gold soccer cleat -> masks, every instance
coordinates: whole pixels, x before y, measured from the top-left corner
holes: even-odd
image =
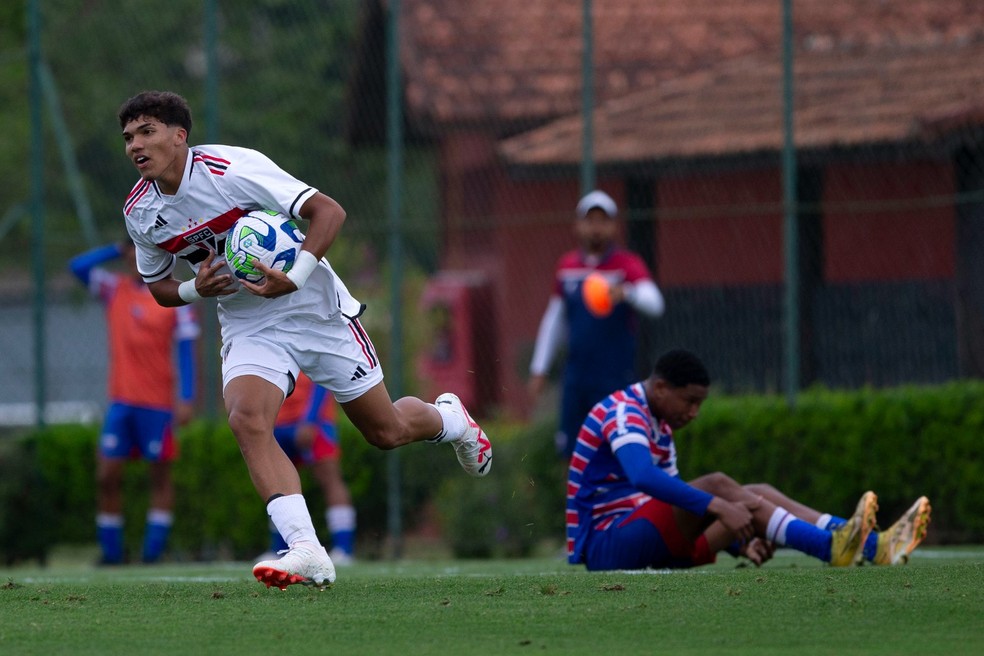
[[[891,565],[906,564],[910,553],[920,544],[927,534],[931,511],[930,503],[927,497],[922,496],[888,529],[879,533],[876,555],[872,562],[877,565]]]
[[[854,513],[846,523],[832,531],[830,566],[843,567],[855,564],[863,557],[864,544],[876,521],[875,514],[877,510],[877,497],[873,491],[867,491],[861,497]]]

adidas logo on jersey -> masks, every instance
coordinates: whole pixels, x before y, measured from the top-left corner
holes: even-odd
[[[165,226],[169,223],[158,213],[154,226],[156,228],[160,228]]]
[[[361,366],[357,366],[356,370],[350,380],[353,381],[360,379],[366,376],[367,374]]]

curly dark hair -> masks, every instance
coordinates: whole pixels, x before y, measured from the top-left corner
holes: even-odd
[[[192,118],[189,106],[185,98],[176,93],[164,91],[145,91],[130,98],[124,102],[119,111],[118,116],[121,128],[125,128],[128,123],[143,116],[157,119],[168,126],[181,126],[190,136],[192,127]]]
[[[688,350],[677,349],[666,352],[658,359],[654,368],[654,375],[666,381],[673,387],[680,388],[692,384],[708,387],[711,383],[709,374],[705,366],[698,356]]]

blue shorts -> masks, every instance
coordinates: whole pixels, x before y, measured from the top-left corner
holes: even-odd
[[[321,422],[316,430],[312,446],[307,449],[299,449],[296,442],[296,430],[299,424],[287,424],[276,426],[274,430],[274,435],[286,455],[296,464],[310,465],[316,462],[328,459],[338,459],[340,455],[340,449],[337,437],[337,431],[334,425]]]
[[[143,459],[153,462],[168,462],[174,460],[177,455],[177,447],[172,428],[172,411],[133,406],[121,403],[112,403],[109,408],[105,418],[99,443],[99,452],[106,458],[122,458]]]
[[[705,536],[701,535],[694,541],[687,540],[680,532],[673,515],[672,506],[653,498],[623,518],[616,521],[605,530],[592,530],[584,549],[584,560],[588,570],[632,570],[650,568],[665,569],[688,568],[715,562],[716,557],[710,550]]]

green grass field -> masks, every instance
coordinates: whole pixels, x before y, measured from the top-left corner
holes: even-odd
[[[736,561],[725,555],[715,566],[690,571],[586,573],[559,560],[372,562],[341,569],[336,584],[324,593],[294,585],[284,592],[263,587],[251,578],[249,563],[234,563],[96,568],[74,564],[0,570],[0,654],[268,654],[439,654],[710,654],[984,654],[984,551],[980,548],[925,548],[916,552],[908,566],[834,569],[783,550],[763,568],[736,567]]]

